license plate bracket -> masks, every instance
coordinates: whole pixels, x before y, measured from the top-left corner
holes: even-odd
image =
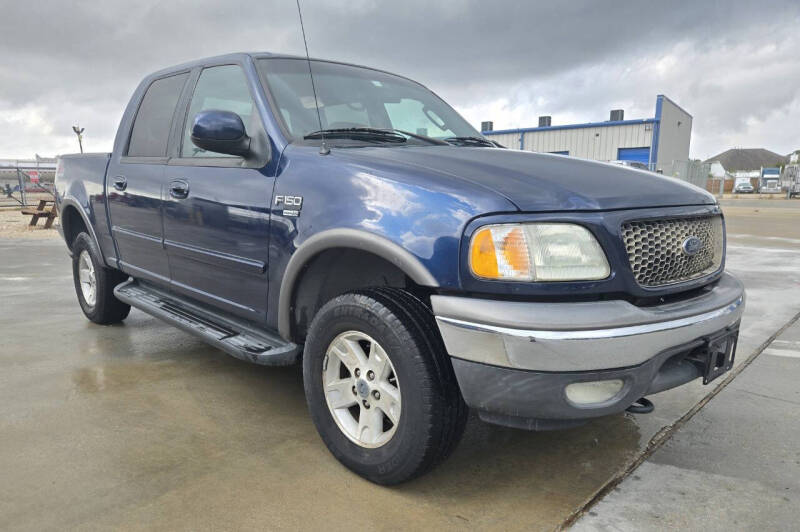
[[[721,375],[732,369],[734,362],[736,349],[738,341],[739,330],[738,324],[716,335],[706,339],[704,344],[695,352],[691,358],[695,361],[700,364],[703,372],[703,384],[707,385]]]

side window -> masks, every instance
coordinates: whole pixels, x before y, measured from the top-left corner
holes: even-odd
[[[232,157],[232,156],[204,150],[196,146],[191,140],[191,130],[196,115],[200,112],[206,110],[220,110],[234,112],[241,117],[248,135],[252,134],[252,120],[254,119],[255,107],[249,92],[245,75],[241,68],[235,64],[207,68],[202,71],[194,91],[184,127],[184,133],[181,153],[181,157]]]
[[[167,147],[174,111],[184,85],[188,77],[188,73],[183,73],[154,81],[147,90],[137,112],[132,129],[128,149],[126,155],[133,157],[165,157],[167,153]]]

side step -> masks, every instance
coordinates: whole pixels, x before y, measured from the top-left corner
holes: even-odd
[[[297,363],[300,353],[300,347],[293,343],[234,319],[217,315],[201,307],[172,294],[160,290],[132,279],[115,287],[114,294],[118,299],[136,308],[165,321],[178,328],[195,335],[210,344],[241,360],[262,365],[275,366],[284,366]]]

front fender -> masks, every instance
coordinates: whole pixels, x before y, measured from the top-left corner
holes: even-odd
[[[482,187],[418,167],[377,157],[366,160],[354,150],[338,149],[323,157],[315,147],[289,145],[281,156],[270,209],[270,278],[268,323],[276,326],[283,336],[287,334],[292,296],[298,275],[306,261],[324,249],[346,247],[368,251],[396,265],[418,284],[448,290],[459,290],[459,246],[464,229],[471,219],[486,213],[516,211],[515,207],[506,199]],[[290,207],[282,200],[291,196],[295,202]]]
[[[362,230],[341,228],[327,230],[316,234],[305,241],[292,255],[287,265],[280,288],[278,329],[282,337],[289,338],[291,334],[291,307],[292,297],[298,278],[306,265],[318,254],[328,249],[339,248],[348,248],[366,251],[381,257],[399,268],[416,283],[423,286],[437,287],[440,285],[427,268],[412,254],[387,238]]]

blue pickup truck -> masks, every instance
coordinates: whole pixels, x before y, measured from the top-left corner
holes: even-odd
[[[559,156],[508,150],[487,140],[433,92],[411,80],[379,70],[334,62],[255,52],[209,58],[158,71],[141,81],[122,117],[112,153],[61,156],[55,181],[62,233],[71,254],[77,299],[87,318],[101,325],[122,321],[133,307],[162,319],[245,361],[266,365],[302,364],[308,409],[325,444],[340,462],[371,481],[393,485],[428,471],[452,452],[462,435],[470,408],[487,422],[533,430],[561,429],[621,411],[648,412],[653,404],[644,397],[700,378],[707,383],[732,367],[744,299],[743,285],[725,271],[725,225],[719,205],[707,192],[677,180],[624,167]]]

